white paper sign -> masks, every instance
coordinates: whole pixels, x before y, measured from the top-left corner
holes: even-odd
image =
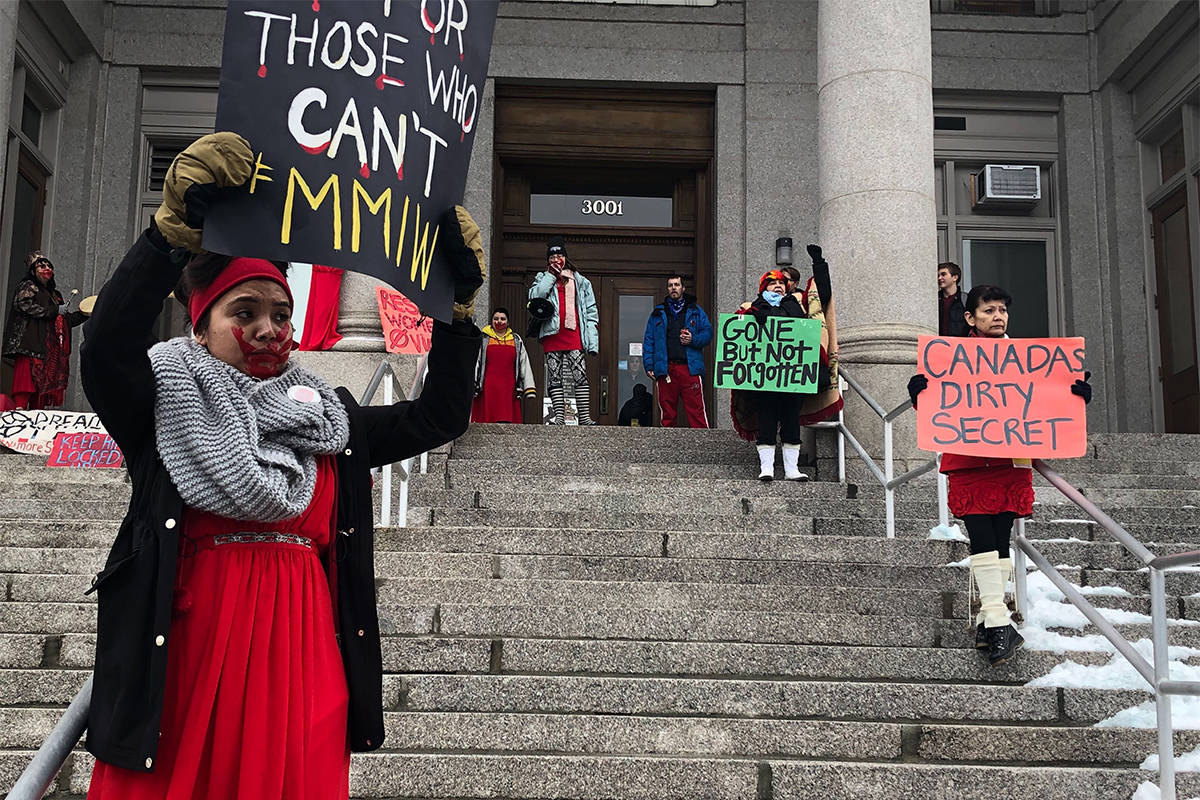
[[[634,356],[641,357],[643,354],[643,344],[639,342],[631,342],[629,345],[629,356]]]
[[[96,414],[70,411],[14,410],[0,414],[0,445],[17,452],[49,455],[53,450],[56,436],[60,433],[94,432],[99,433],[106,432]]]

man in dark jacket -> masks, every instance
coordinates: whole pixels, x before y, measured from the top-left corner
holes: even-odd
[[[650,314],[643,339],[643,357],[647,373],[657,384],[662,427],[676,426],[678,402],[682,399],[690,428],[708,428],[702,382],[705,368],[702,350],[711,342],[712,330],[707,314],[697,305],[695,297],[685,292],[682,277],[675,273],[667,278],[667,297]]]
[[[939,336],[952,336],[956,337],[967,336],[969,328],[965,318],[965,313],[960,286],[962,272],[959,266],[952,262],[944,262],[938,265],[937,273],[939,312]]]

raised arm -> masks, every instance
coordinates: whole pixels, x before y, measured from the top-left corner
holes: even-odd
[[[152,228],[139,237],[100,292],[91,317],[84,325],[84,339],[81,349],[81,375],[85,394],[107,430],[126,454],[137,452],[144,437],[153,434],[154,380],[147,352],[153,337],[153,326],[165,299],[178,280],[182,268],[171,260],[169,246]]]

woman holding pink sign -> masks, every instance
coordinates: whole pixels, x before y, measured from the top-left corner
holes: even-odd
[[[970,542],[970,569],[969,590],[978,589],[980,607],[975,619],[975,648],[987,651],[990,664],[996,666],[1011,659],[1024,640],[1013,625],[1005,598],[1005,589],[1013,568],[1010,552],[1011,529],[1016,517],[1032,517],[1034,497],[1031,460],[962,455],[948,452],[942,455],[940,471],[947,474],[949,485],[948,503],[951,514],[965,522]],[[968,326],[968,337],[1006,338],[1012,297],[999,286],[983,284],[973,288],[966,298],[964,317]],[[916,374],[908,382],[908,391],[915,409],[919,395],[929,385],[925,374]],[[1092,389],[1087,380],[1091,373],[1086,371],[1083,379],[1075,381],[1070,391],[1090,403]]]

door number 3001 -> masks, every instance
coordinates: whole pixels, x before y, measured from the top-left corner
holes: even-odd
[[[581,206],[581,213],[585,215],[595,215],[618,216],[623,215],[623,201],[596,199],[583,199]]]

